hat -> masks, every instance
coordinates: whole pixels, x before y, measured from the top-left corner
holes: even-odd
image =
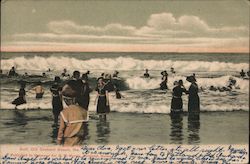
[[[62,95],[68,97],[73,98],[77,96],[77,90],[78,92],[77,85],[77,81],[73,80],[71,80],[65,85],[64,86],[62,90]]]
[[[104,78],[102,77],[100,77],[96,80],[99,81],[100,79],[104,80]]]
[[[189,82],[196,82],[196,80],[194,76],[189,76],[185,79]]]
[[[167,71],[165,70],[161,72],[161,75],[163,75],[167,73]]]

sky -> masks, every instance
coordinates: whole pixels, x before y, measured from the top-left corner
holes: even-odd
[[[249,52],[249,10],[250,4],[248,0],[146,0],[53,0],[3,0],[1,3],[1,51],[57,51],[94,52],[112,51],[127,52],[245,52]]]

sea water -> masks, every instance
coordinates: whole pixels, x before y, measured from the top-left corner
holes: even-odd
[[[0,113],[1,117],[0,130],[5,132],[0,135],[1,139],[1,143],[30,143],[53,144],[56,137],[56,128],[51,127],[53,121],[52,116],[51,94],[49,88],[54,77],[61,74],[65,67],[71,75],[74,70],[79,70],[82,74],[89,70],[90,72],[89,78],[95,83],[94,79],[100,76],[101,73],[108,73],[112,74],[115,70],[119,71],[120,80],[126,87],[121,87],[121,94],[126,98],[116,99],[113,92],[110,93],[110,99],[111,111],[106,122],[99,121],[96,117],[95,112],[96,108],[94,101],[96,94],[93,90],[91,94],[89,109],[91,118],[88,125],[89,133],[85,142],[88,144],[114,144],[119,143],[144,144],[163,143],[167,144],[174,143],[195,144],[228,143],[248,143],[249,99],[249,80],[240,78],[239,73],[241,70],[248,71],[249,67],[249,54],[194,54],[182,53],[180,54],[172,53],[57,53],[40,53],[34,52],[30,53],[1,53],[1,68],[6,74],[12,66],[15,66],[19,75],[23,75],[26,71],[29,75],[40,75],[45,71],[46,77],[27,78],[23,79],[28,82],[26,87],[27,95],[26,94],[27,104],[19,105],[15,111],[15,106],[10,103],[18,96],[19,87],[18,82],[22,77],[20,76],[16,78],[1,77],[1,86]],[[198,86],[202,89],[199,93],[202,113],[199,120],[193,123],[189,121],[186,113],[180,119],[171,119],[169,115],[170,111],[171,93],[174,81],[182,79],[186,88],[191,84],[186,81],[186,76],[192,75],[195,72]],[[42,100],[35,100],[35,94],[30,89],[34,86],[37,81],[42,81],[45,88],[45,93]],[[220,87],[227,86],[229,78],[235,78],[237,87],[230,91],[221,92],[208,90],[210,86]],[[160,90],[161,76],[160,72],[164,70],[168,71],[168,84],[169,90],[165,91]],[[183,104],[184,112],[187,111],[187,95],[183,95]],[[149,69],[149,73],[152,78],[148,79],[142,78],[146,68]],[[177,72],[173,75],[170,71],[171,66]],[[39,137],[44,138],[38,141],[31,139]],[[50,129],[50,131],[44,131],[44,129]],[[26,140],[28,135],[31,138]]]

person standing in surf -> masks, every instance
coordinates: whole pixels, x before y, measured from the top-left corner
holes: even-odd
[[[89,95],[91,91],[91,90],[88,83],[88,78],[87,74],[82,74],[81,81],[82,79],[82,83],[80,91],[81,91],[80,93],[80,97],[78,103],[79,105],[88,111],[89,103],[90,99],[90,95]]]
[[[196,80],[194,76],[188,76],[186,79],[187,81],[191,83],[191,84],[187,93],[189,94],[188,101],[188,112],[191,113],[199,113],[200,111],[200,101],[199,97],[198,92],[199,89],[197,83],[196,85]]]
[[[52,94],[52,108],[53,108],[52,110],[54,118],[54,125],[57,125],[58,123],[58,117],[60,113],[63,109],[62,100],[61,94],[62,88],[60,85],[60,77],[56,76],[54,80],[54,84],[51,86],[50,90]]]
[[[168,89],[167,83],[168,81],[168,74],[166,70],[161,72],[162,78],[162,82],[160,84],[160,89],[163,90]]]
[[[31,89],[35,91],[36,95],[36,99],[42,99],[44,92],[44,88],[42,87],[42,83],[41,81],[37,82],[37,86]]]
[[[171,114],[173,114],[182,113],[183,111],[183,107],[182,94],[187,92],[186,91],[186,90],[183,84],[183,82],[184,81],[180,80],[178,82],[174,82],[178,84],[173,88],[173,90],[171,104]]]
[[[81,79],[80,78],[80,72],[76,70],[73,72],[72,80],[68,81],[70,82],[71,81],[75,81],[75,85],[77,86],[75,86],[79,92],[77,92],[76,99],[77,103],[82,107],[85,105],[83,105],[83,101],[82,98],[83,100],[81,93],[82,95],[81,91],[83,86],[83,83]]]
[[[12,104],[16,105],[15,108],[19,105],[24,104],[26,104],[26,96],[25,98],[26,94],[25,87],[26,87],[26,83],[23,81],[18,82],[20,83],[20,86],[18,98],[16,98],[13,102],[12,100]]]
[[[96,102],[98,98],[97,107],[97,114],[99,114],[99,116],[101,119],[103,115],[104,119],[106,119],[106,114],[110,112],[109,100],[109,96],[108,91],[104,82],[103,78],[99,78],[98,80],[97,89],[96,87],[97,95],[97,96],[94,102],[96,106]]]
[[[88,121],[87,110],[81,107],[77,104],[76,97],[77,96],[79,91],[77,87],[77,82],[73,80],[71,80],[63,87],[62,91],[62,95],[63,99],[68,107],[64,108],[60,113],[60,126],[58,131],[57,142],[57,143],[61,145],[68,146],[81,145],[84,139],[84,128],[87,121]]]

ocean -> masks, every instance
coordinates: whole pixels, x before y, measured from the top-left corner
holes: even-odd
[[[11,78],[1,75],[0,115],[1,119],[0,126],[0,144],[6,143],[45,144],[55,144],[57,128],[52,127],[53,122],[52,115],[51,95],[49,88],[55,76],[61,74],[63,69],[67,69],[68,73],[72,75],[73,70],[79,70],[82,74],[89,70],[90,72],[89,76],[92,89],[94,90],[96,79],[102,73],[108,73],[112,74],[115,70],[119,71],[119,79],[117,80],[122,94],[125,98],[120,99],[116,99],[114,91],[110,93],[110,99],[111,113],[108,115],[106,123],[97,119],[96,108],[94,101],[96,95],[95,91],[91,92],[89,111],[90,119],[87,127],[89,132],[86,137],[85,144],[214,144],[218,143],[227,144],[248,144],[249,122],[249,77],[241,78],[239,73],[243,68],[244,72],[249,71],[249,54],[209,53],[134,53],[112,53],[108,52],[102,53],[78,53],[62,52],[58,53],[46,52],[12,53],[2,52],[1,57],[1,68],[5,75],[13,65],[20,76]],[[170,112],[171,94],[174,81],[182,79],[186,88],[191,84],[186,81],[186,76],[192,75],[194,72],[201,91],[199,92],[201,107],[200,119],[193,121],[188,119],[187,110],[187,102],[188,96],[184,94],[183,99],[184,114],[179,118],[171,118],[169,114]],[[16,110],[11,103],[18,95],[19,88],[18,81],[22,79],[27,81],[26,92],[27,104],[19,105]],[[36,100],[34,92],[30,91],[37,81],[42,81],[46,91],[42,100]],[[235,87],[230,91],[213,91],[208,89],[212,86],[221,88],[227,86],[230,78],[236,79]],[[168,84],[169,90],[165,91],[159,89],[161,81],[161,73],[164,69],[168,72]],[[146,69],[149,69],[150,79],[141,78]],[[176,72],[174,74],[169,71],[172,66]],[[29,75],[26,77],[22,76],[25,72]],[[46,77],[41,77],[42,73],[46,73]]]

